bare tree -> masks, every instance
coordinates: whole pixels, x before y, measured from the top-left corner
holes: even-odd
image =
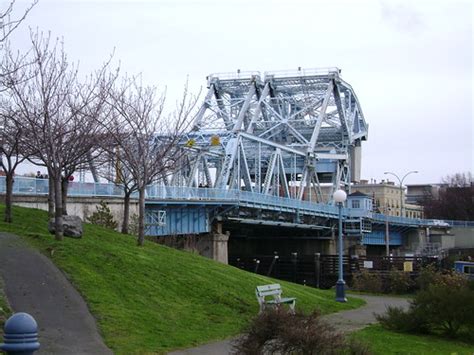
[[[138,188],[137,184],[135,180],[131,174],[125,169],[120,166],[117,171],[118,179],[118,183],[122,186],[124,193],[124,198],[123,202],[124,204],[123,219],[121,229],[121,233],[125,234],[129,233],[130,209],[130,204],[131,196]]]
[[[0,10],[0,43],[4,42],[17,27],[21,24],[33,7],[37,4],[38,0],[34,0],[20,15],[15,18],[12,15],[14,11],[15,0],[13,0],[8,3],[1,5],[3,6]]]
[[[125,234],[129,234],[130,209],[131,195],[137,191],[137,185],[135,180],[128,169],[123,166],[119,157],[120,153],[120,149],[112,142],[108,142],[104,140],[102,144],[111,144],[106,148],[107,152],[101,156],[106,158],[106,162],[100,172],[100,176],[109,182],[115,184],[122,190],[124,195],[123,200],[123,204],[124,208],[123,213],[121,229],[121,233]],[[109,152],[114,154],[107,153]]]
[[[6,205],[5,212],[4,221],[8,223],[12,223],[12,200],[14,177],[16,168],[29,156],[24,146],[24,131],[21,126],[16,123],[15,118],[16,113],[9,100],[5,99],[0,102],[0,166],[3,170],[5,174],[6,185],[5,204]]]
[[[444,186],[440,189],[439,196],[437,199],[427,196],[422,203],[424,207],[425,216],[429,218],[457,220],[474,220],[474,184],[471,172],[457,174],[449,175],[442,179]]]
[[[196,104],[196,98],[190,97],[186,86],[182,101],[178,103],[176,111],[170,115],[165,115],[163,111],[165,95],[158,96],[156,87],[142,86],[141,77],[125,78],[121,86],[115,86],[110,95],[110,103],[114,113],[105,125],[113,142],[113,150],[119,149],[120,153],[117,157],[126,172],[130,174],[135,184],[139,194],[139,220],[137,245],[142,246],[144,242],[145,200],[146,187],[155,181],[165,172],[173,168],[181,151],[178,144],[189,124],[188,119]]]
[[[471,187],[474,182],[473,177],[471,172],[464,172],[462,173],[457,173],[450,175],[445,176],[447,177],[442,178],[442,183],[447,185],[449,187],[461,188],[462,187]]]
[[[87,169],[93,161],[100,163],[99,155],[103,152],[100,148],[104,134],[104,130],[101,124],[98,123],[97,117],[104,116],[104,109],[110,84],[115,80],[115,74],[110,74],[106,75],[107,71],[101,71],[96,74],[96,78],[90,78],[90,81],[85,85],[79,84],[73,91],[78,100],[73,106],[76,111],[68,124],[69,130],[67,137],[67,143],[66,150],[62,153],[63,164],[63,168],[61,180],[61,186],[63,209],[63,215],[67,215],[67,193],[69,184],[71,177],[76,171]]]
[[[55,238],[62,241],[63,235],[62,219],[63,213],[63,195],[61,182],[65,174],[71,173],[75,168],[84,163],[89,152],[96,144],[95,138],[100,135],[100,127],[97,123],[96,117],[100,114],[106,99],[106,94],[109,90],[106,75],[107,64],[93,76],[89,77],[84,83],[79,83],[77,67],[69,63],[61,42],[55,41],[52,45],[49,36],[45,37],[41,34],[31,32],[31,40],[32,48],[29,60],[32,64],[10,73],[5,81],[9,92],[16,106],[16,119],[23,127],[27,135],[26,143],[29,149],[36,152],[35,158],[41,161],[47,169],[54,193],[55,221]],[[18,80],[19,77],[27,77],[29,80]]]
[[[0,50],[2,53],[3,58],[0,62],[0,92],[6,89],[4,83],[6,77],[23,67],[28,65],[29,63],[24,60],[26,55],[18,53],[15,58],[12,54],[11,47],[8,39],[12,33],[24,20],[33,7],[37,4],[38,0],[34,0],[22,13],[17,16],[13,15],[16,0],[11,1],[0,5]]]

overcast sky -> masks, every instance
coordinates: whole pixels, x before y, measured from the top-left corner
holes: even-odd
[[[441,177],[458,172],[474,170],[472,72],[473,50],[473,7],[469,1],[275,1],[242,0],[162,1],[98,1],[40,0],[13,38],[14,44],[23,48],[28,47],[28,26],[50,32],[55,37],[63,37],[70,61],[79,61],[82,70],[90,71],[100,66],[115,49],[114,57],[126,73],[142,72],[147,83],[168,88],[168,101],[176,102],[188,75],[191,87],[195,92],[206,85],[205,77],[210,73],[255,70],[259,71],[336,66],[342,69],[342,78],[352,85],[360,101],[369,129],[369,140],[362,145],[362,178],[384,180],[384,171],[391,171],[401,175],[410,170],[418,170],[420,174],[410,175],[406,183],[439,182]],[[28,3],[20,0],[17,10]]]

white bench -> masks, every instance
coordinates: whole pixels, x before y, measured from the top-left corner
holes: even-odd
[[[268,285],[256,286],[256,296],[260,306],[260,314],[267,306],[274,307],[278,307],[282,304],[286,304],[289,305],[290,310],[293,314],[295,312],[295,308],[296,298],[281,298],[282,293],[282,289],[280,284],[270,284]],[[265,297],[271,296],[274,298],[267,300]]]

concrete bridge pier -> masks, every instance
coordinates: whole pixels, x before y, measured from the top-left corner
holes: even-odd
[[[349,255],[351,256],[355,255],[359,257],[363,256],[367,256],[367,249],[365,245],[362,245],[358,243],[353,245],[349,248]]]
[[[213,227],[213,231],[209,234],[210,240],[211,245],[212,243],[212,259],[223,263],[228,265],[228,244],[230,232],[223,233],[222,226],[222,222],[217,222]]]
[[[228,244],[230,232],[223,232],[222,222],[218,222],[212,225],[211,233],[203,234],[182,235],[168,236],[150,237],[149,239],[161,244],[180,250],[186,250],[228,265]]]
[[[200,255],[220,262],[228,265],[228,244],[230,232],[223,232],[223,227],[222,222],[215,222],[212,226],[210,233],[191,236],[183,236],[188,240],[183,249],[187,250],[191,250],[198,253]],[[160,239],[169,240],[169,237],[161,237]],[[180,249],[179,245],[171,245],[174,247]]]

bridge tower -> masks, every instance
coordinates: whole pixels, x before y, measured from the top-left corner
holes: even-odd
[[[253,72],[243,72],[208,75],[207,80],[208,92],[195,118],[192,129],[181,144],[188,152],[183,159],[184,168],[174,176],[171,184],[192,187],[204,186],[223,189],[237,189],[302,200],[311,200],[317,202],[331,202],[333,191],[338,188],[350,189],[350,182],[360,180],[361,142],[367,139],[368,129],[358,100],[351,86],[341,79],[339,68],[299,69],[295,71]]]

